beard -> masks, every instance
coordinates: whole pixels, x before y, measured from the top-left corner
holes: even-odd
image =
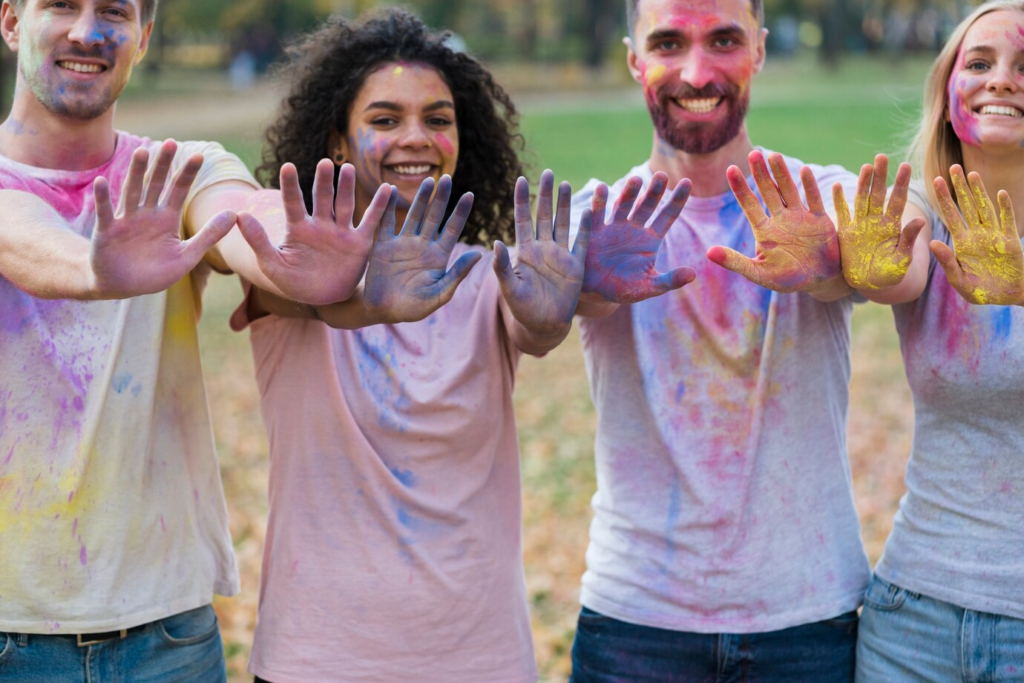
[[[734,85],[709,84],[699,89],[683,84],[677,88],[664,88],[659,91],[649,91],[646,99],[649,112],[659,138],[676,149],[691,154],[708,154],[716,151],[736,137],[742,128],[749,105],[749,90],[741,93],[739,87]],[[726,117],[718,122],[681,122],[674,118],[671,113],[672,99],[711,99],[721,97],[722,101],[718,106],[727,108]]]
[[[103,115],[112,107],[127,81],[118,84],[104,83],[80,83],[61,78],[61,68],[54,63],[50,69],[39,69],[23,68],[21,73],[28,87],[43,106],[51,113],[62,118],[83,121],[93,120]],[[98,54],[76,49],[70,51],[66,58],[98,58]],[[107,69],[114,70],[112,63]]]

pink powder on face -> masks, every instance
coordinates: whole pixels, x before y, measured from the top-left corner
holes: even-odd
[[[442,133],[437,133],[435,136],[435,140],[441,150],[450,155],[455,152],[454,146],[450,140]]]
[[[971,110],[967,101],[969,92],[977,89],[978,85],[977,81],[979,77],[964,72],[964,55],[962,47],[948,83],[949,110],[951,122],[957,136],[964,144],[977,145],[981,144],[978,129],[979,121]]]

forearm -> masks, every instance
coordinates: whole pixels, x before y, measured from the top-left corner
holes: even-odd
[[[248,306],[250,319],[256,319],[268,313],[282,317],[319,320],[331,327],[341,329],[357,329],[386,322],[365,306],[360,291],[347,301],[328,305],[316,306],[296,302],[255,287],[250,293]]]
[[[601,300],[586,300],[582,295],[576,307],[575,315],[586,318],[597,319],[608,317],[617,310],[619,304],[614,303]]]
[[[74,232],[59,214],[43,201],[24,192],[0,190],[0,206],[4,207],[3,215],[0,219],[0,275],[28,294],[43,299],[67,299],[90,300],[100,298],[90,260],[91,248],[90,241]]]
[[[822,302],[829,302],[836,301],[851,295],[855,291],[846,281],[841,275],[819,289],[809,293],[815,299]]]

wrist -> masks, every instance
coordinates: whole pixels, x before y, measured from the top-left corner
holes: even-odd
[[[817,286],[806,290],[808,294],[821,301],[832,301],[843,298],[851,294],[855,291],[841,273],[835,277],[821,283]]]

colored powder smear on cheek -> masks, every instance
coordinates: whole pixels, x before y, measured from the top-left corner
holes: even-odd
[[[450,155],[455,153],[454,145],[443,133],[437,133],[435,136],[435,140],[441,150]]]
[[[967,102],[967,92],[973,84],[971,77],[964,74],[963,69],[964,64],[962,51],[950,77],[948,87],[949,109],[951,123],[958,138],[964,143],[974,145],[980,144],[977,118],[971,110]]]
[[[656,65],[645,73],[645,84],[648,86],[652,86],[658,83],[664,78],[666,71],[666,67],[663,65]]]

